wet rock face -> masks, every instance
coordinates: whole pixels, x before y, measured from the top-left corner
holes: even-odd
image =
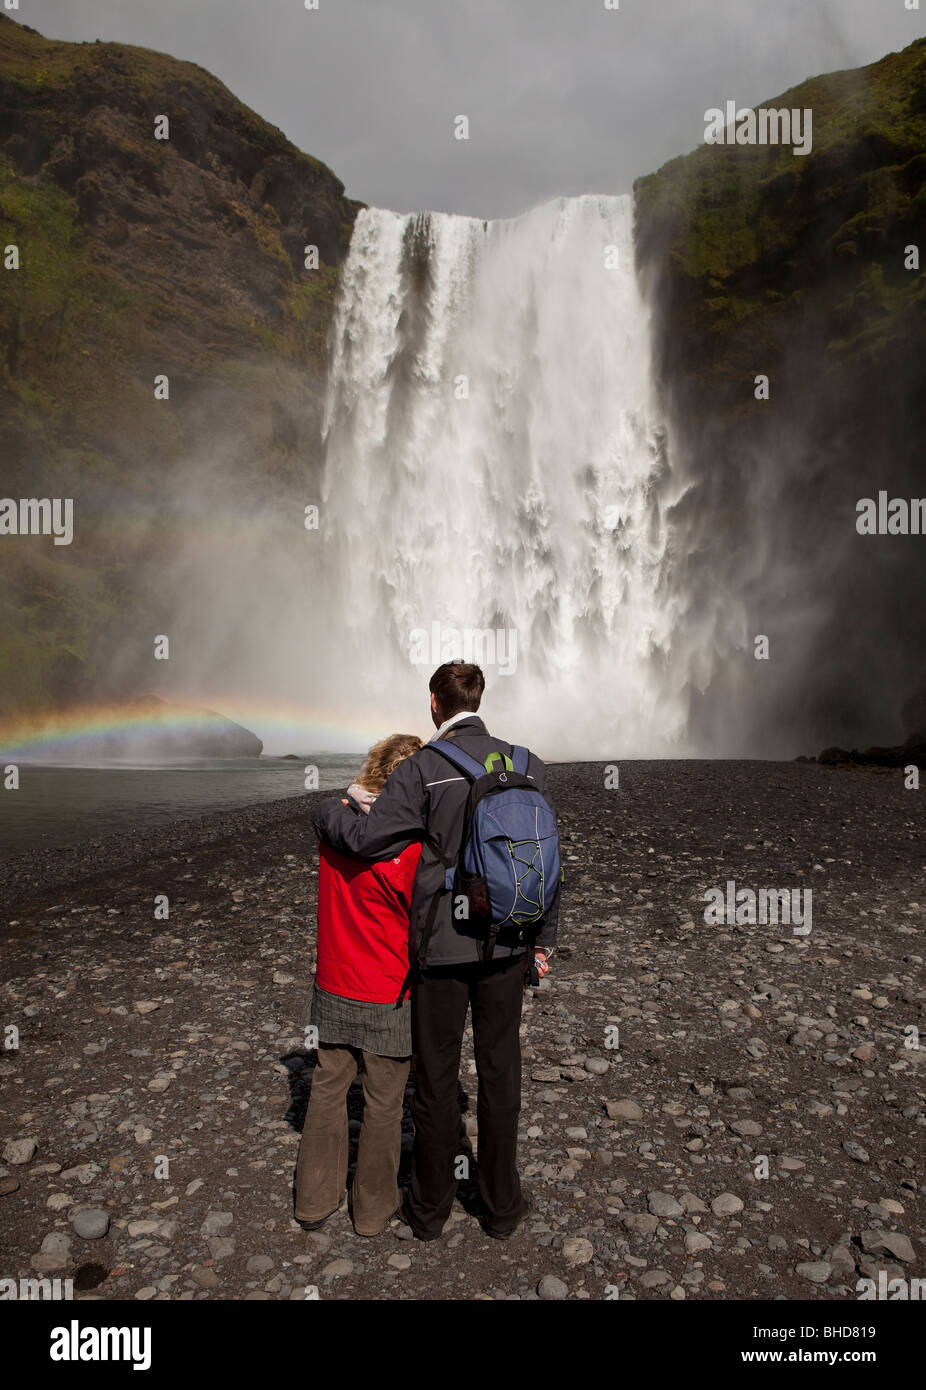
[[[922,100],[926,44],[921,40],[869,67],[812,79],[767,105],[840,112],[840,119],[815,121],[813,150],[804,158],[781,146],[703,147],[637,182],[636,258],[654,311],[655,367],[689,491],[676,515],[685,567],[687,613],[710,615],[717,584],[740,599],[746,633],[766,633],[763,615],[775,612],[781,669],[743,687],[741,666],[719,660],[705,695],[692,701],[693,718],[704,749],[778,757],[835,743],[848,748],[901,743],[897,699],[915,688],[926,648],[926,608],[911,598],[922,591],[922,547],[899,538],[857,535],[855,504],[884,486],[903,499],[922,496],[920,441],[926,431],[926,323],[919,307],[921,272],[905,265],[905,248],[920,245],[916,229],[926,174],[926,112]],[[926,730],[922,701],[905,734]],[[758,374],[768,378],[768,399],[756,398]],[[777,543],[762,561],[763,538],[774,534]],[[729,740],[741,723],[746,736],[735,750]]]
[[[533,1207],[510,1241],[488,1241],[474,1217],[478,1134],[473,1037],[467,1030],[460,1069],[461,1150],[470,1168],[441,1240],[422,1245],[396,1220],[375,1240],[356,1238],[344,1210],[310,1233],[291,1222],[293,1165],[315,1064],[300,1029],[314,965],[316,865],[308,812],[326,792],[200,819],[77,852],[30,856],[0,917],[4,941],[4,1017],[20,1026],[20,1049],[2,1054],[0,1078],[17,1093],[3,1132],[0,1195],[8,1274],[48,1271],[103,1299],[287,1299],[444,1298],[520,1299],[856,1299],[859,1278],[915,1278],[926,1262],[926,1217],[921,1172],[926,1126],[926,1049],[909,1045],[926,1026],[925,903],[910,893],[924,862],[924,819],[893,774],[863,768],[847,775],[810,764],[627,763],[618,790],[605,792],[597,763],[550,768],[567,876],[558,947],[541,988],[524,996],[519,1168]],[[799,938],[786,927],[705,923],[704,891],[731,878],[754,887],[813,882],[813,931]],[[359,1080],[348,1097],[352,1163],[364,1105]],[[171,919],[151,927],[152,894],[171,894]],[[407,1177],[413,1127],[408,1105],[403,1119],[401,1181]]]
[[[926,746],[926,672],[919,683],[904,703],[901,713],[907,745],[921,744]]]

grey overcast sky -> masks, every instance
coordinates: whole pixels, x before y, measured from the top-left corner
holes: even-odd
[[[605,9],[606,0],[318,0],[317,10],[306,10],[304,0],[21,0],[12,16],[54,39],[116,41],[144,46],[198,63],[219,77],[239,98],[338,174],[352,198],[398,211],[437,210],[487,217],[511,216],[558,195],[628,192],[634,179],[702,142],[705,110],[735,99],[740,106],[756,106],[812,75],[870,63],[926,34],[926,5],[911,11],[904,0],[620,0],[618,10]],[[453,119],[462,113],[470,119],[470,141],[453,139]]]

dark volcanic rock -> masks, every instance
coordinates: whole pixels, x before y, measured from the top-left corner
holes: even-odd
[[[290,1221],[293,1164],[315,1062],[301,1029],[315,959],[316,855],[309,816],[323,792],[231,811],[149,832],[0,865],[3,1019],[18,1025],[23,1045],[0,1060],[0,1082],[16,1097],[3,1122],[0,1180],[6,1273],[31,1276],[34,1259],[68,1277],[86,1254],[74,1216],[87,1208],[100,1215],[94,1295],[106,1299],[303,1299],[313,1286],[328,1300],[446,1299],[482,1298],[834,1300],[856,1305],[856,1279],[885,1267],[915,1275],[926,1253],[926,1217],[920,1175],[926,1114],[925,1049],[908,1047],[910,1026],[925,1028],[923,805],[893,772],[863,768],[844,778],[814,764],[627,762],[618,791],[604,791],[601,763],[550,767],[567,875],[558,949],[542,986],[525,997],[519,1162],[534,1208],[509,1242],[488,1241],[475,1220],[474,1190],[463,1183],[442,1238],[423,1246],[397,1221],[373,1242],[354,1236],[345,1211],[309,1234]],[[805,938],[780,925],[707,925],[704,891],[733,877],[742,886],[813,884],[813,930]],[[463,1040],[460,1118],[479,1165],[472,1035]],[[151,926],[152,894],[170,895],[171,920]],[[347,1099],[354,1138],[363,1112],[359,1081]],[[152,1163],[169,1154],[169,1175],[152,1183]],[[412,1134],[409,1113],[403,1123],[403,1178]],[[610,1062],[604,1074],[586,1069],[600,1055]]]
[[[827,767],[842,764],[875,765],[891,767],[904,767],[910,765],[916,765],[926,770],[926,743],[911,742],[897,747],[882,747],[874,746],[861,751],[857,749],[850,750],[834,747],[823,749],[816,760]]]

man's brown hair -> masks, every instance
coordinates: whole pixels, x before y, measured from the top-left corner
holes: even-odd
[[[463,711],[477,711],[485,688],[485,679],[480,666],[458,660],[440,665],[429,681],[429,691],[435,696],[444,721]]]

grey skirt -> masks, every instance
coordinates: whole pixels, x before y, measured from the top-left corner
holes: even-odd
[[[324,991],[314,982],[304,1021],[317,1026],[320,1043],[353,1047],[381,1056],[405,1058],[412,1055],[411,1020],[411,1002],[406,999],[398,1009],[394,1003],[378,1003],[355,1000]]]

